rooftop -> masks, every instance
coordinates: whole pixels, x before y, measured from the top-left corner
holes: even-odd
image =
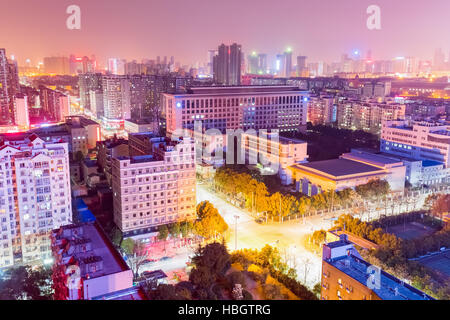
[[[76,260],[80,265],[81,273],[81,277],[86,277],[88,274],[90,279],[110,274],[117,273],[128,270],[129,268],[121,256],[113,246],[100,228],[96,223],[83,223],[78,225],[70,225],[64,226],[59,229],[54,231],[56,241],[55,245],[59,247],[59,253],[62,257],[62,262],[67,265],[72,264],[70,261]],[[81,265],[101,259],[103,266],[96,271],[87,273]],[[88,239],[91,245],[90,250],[82,252],[76,252],[76,248],[78,241]]]
[[[386,300],[434,300],[433,298],[405,283],[399,279],[381,270],[381,276],[379,288],[372,289],[381,299]],[[364,285],[366,285],[370,275],[370,269],[368,272],[369,263],[350,254],[332,259],[324,260],[347,275]]]
[[[429,167],[443,165],[443,163],[441,162],[436,161],[432,160],[423,160],[422,162],[422,166],[425,167]]]
[[[124,121],[136,124],[152,124],[158,121],[151,120],[150,118],[139,118],[137,119],[127,119]]]
[[[384,167],[388,165],[391,165],[401,163],[401,161],[391,156],[391,157],[381,154],[380,155],[377,151],[373,152],[357,149],[352,149],[350,153],[346,153],[341,156],[347,159],[357,159],[361,160],[362,159],[370,161],[370,163],[376,166]]]
[[[373,173],[378,173],[381,169],[377,167],[359,162],[345,159],[334,159],[330,160],[318,161],[302,164],[296,164],[291,168],[298,169],[308,171],[316,171],[323,174],[337,178],[350,175],[366,174]]]
[[[225,86],[221,87],[220,86],[216,87],[193,87],[187,90],[187,93],[184,95],[190,95],[194,94],[199,95],[218,95],[241,94],[267,94],[285,92],[291,92],[289,93],[298,92],[302,92],[304,91],[295,86]]]
[[[132,287],[130,288],[110,293],[105,295],[94,297],[93,296],[92,300],[147,300],[147,298],[142,288],[140,287]]]

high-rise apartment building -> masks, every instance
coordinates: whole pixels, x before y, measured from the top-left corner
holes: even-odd
[[[441,48],[439,48],[435,50],[433,62],[433,70],[437,71],[441,71],[446,69],[445,66],[445,54]]]
[[[98,95],[103,93],[102,80],[102,74],[98,73],[84,73],[78,75],[78,80],[80,100],[80,107],[92,111],[91,100],[91,96],[94,95],[94,99]],[[96,113],[98,113],[100,108],[96,105]]]
[[[241,73],[242,55],[241,46],[235,43],[229,46],[222,43],[218,48],[218,54],[214,58],[213,66],[214,76],[214,80],[217,84],[228,85],[240,85],[241,81]]]
[[[6,55],[5,49],[0,49],[0,121],[3,123],[7,123],[9,119],[9,110],[10,96],[8,92],[8,87],[9,72],[8,63]]]
[[[86,56],[82,57],[77,57],[73,55],[72,54],[69,58],[69,64],[70,74],[75,75],[79,74],[94,73],[96,72],[96,64],[95,55],[90,58]]]
[[[277,76],[282,77],[286,77],[286,56],[283,54],[278,54],[277,56],[276,54],[275,67],[275,72]]]
[[[308,122],[310,122],[314,125],[323,124],[321,125],[328,124],[334,122],[334,116],[335,112],[334,107],[334,96],[311,96],[308,101]]]
[[[103,97],[104,117],[106,121],[113,120],[122,120],[130,118],[130,84],[129,80],[127,76],[115,75],[107,75],[102,77]]]
[[[151,136],[147,135],[148,148],[152,153],[127,157],[112,158],[112,186],[114,201],[114,222],[125,235],[144,234],[155,232],[157,226],[178,221],[190,220],[195,218],[196,199],[196,180],[194,143],[191,138],[180,138],[175,141],[165,137]]]
[[[8,60],[6,56],[6,50],[0,48],[0,124],[10,125],[15,123],[15,119],[14,98],[16,94],[20,92],[20,89],[18,71],[17,62],[13,60]]]
[[[285,69],[284,74],[285,72],[285,77],[289,77],[288,78],[291,76],[292,68],[292,50],[293,49],[289,48],[284,52],[285,60]]]
[[[43,110],[49,118],[55,121],[59,122],[64,121],[65,117],[70,116],[70,97],[67,95],[55,90],[53,90],[45,86],[39,86],[40,94],[40,99],[41,105]]]
[[[243,86],[239,87],[203,87],[191,88],[184,94],[163,94],[162,103],[165,111],[167,132],[172,133],[179,129],[195,130],[195,121],[201,121],[204,129],[217,129],[224,133],[227,129],[234,130],[240,129],[244,130],[251,129],[277,129],[281,132],[289,132],[302,130],[306,128],[308,92],[299,90],[298,87],[282,86],[252,86],[248,87]]]
[[[0,236],[0,267],[10,267],[17,264],[38,264],[47,263],[51,258],[49,231],[72,222],[72,217],[68,144],[51,140],[45,141],[37,135],[33,134],[22,140],[3,140],[3,145],[0,149]]]
[[[305,56],[297,56],[297,67],[296,65],[297,72],[297,76],[304,76],[304,74],[307,70],[306,59],[308,58]]]
[[[14,115],[16,125],[20,128],[23,129],[28,130],[30,124],[28,106],[28,97],[21,93],[17,93],[19,94],[16,94],[14,99],[15,113],[15,117]]]
[[[122,59],[116,58],[112,58],[108,59],[108,72],[114,75],[124,75],[125,73],[125,65],[126,61]]]
[[[337,124],[339,128],[355,130],[361,130],[374,133],[375,134],[380,134],[383,121],[397,120],[401,120],[405,119],[405,105],[391,102],[383,103],[379,103],[375,101],[366,101],[347,99],[339,101],[337,105]]]
[[[253,52],[252,54],[247,57],[248,73],[251,74],[258,74],[258,69],[259,71],[258,64],[259,60],[257,55],[256,52]]]

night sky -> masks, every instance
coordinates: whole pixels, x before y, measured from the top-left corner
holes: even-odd
[[[82,55],[95,54],[100,61],[108,57],[119,57],[129,59],[153,58],[158,55],[175,56],[175,60],[187,64],[206,61],[207,49],[216,48],[219,43],[237,42],[243,45],[244,53],[255,51],[274,55],[291,46],[295,55],[307,55],[311,61],[324,60],[330,62],[339,60],[342,53],[349,53],[356,49],[366,52],[370,48],[374,58],[380,59],[398,56],[415,56],[428,59],[432,58],[435,49],[441,47],[447,55],[450,50],[450,0],[253,0],[81,0],[0,0],[0,48],[6,48],[8,55],[14,54],[21,63],[29,57],[34,65],[44,56],[77,54]],[[72,4],[81,6],[82,20],[81,30],[67,30],[66,25],[66,7]],[[381,8],[381,31],[371,31],[366,28],[366,8],[374,3]]]

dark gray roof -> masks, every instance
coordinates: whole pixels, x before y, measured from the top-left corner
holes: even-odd
[[[381,170],[380,168],[358,162],[345,159],[334,159],[330,160],[319,161],[303,164],[297,164],[296,167],[303,168],[309,168],[317,170],[329,175],[335,176],[336,177],[350,175],[365,173],[368,173]]]

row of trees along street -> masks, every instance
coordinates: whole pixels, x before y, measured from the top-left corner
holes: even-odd
[[[229,199],[236,200],[242,203],[242,206],[252,213],[260,214],[264,213],[267,218],[281,222],[287,218],[299,218],[305,216],[309,216],[323,210],[332,211],[338,208],[347,208],[362,205],[368,200],[379,200],[385,198],[390,191],[388,182],[381,180],[373,180],[366,184],[356,187],[355,190],[349,188],[338,192],[332,191],[326,191],[311,197],[301,195],[285,194],[278,192],[270,194],[266,185],[261,181],[259,181],[247,173],[240,173],[226,167],[218,169],[213,180],[213,188],[224,195]]]

